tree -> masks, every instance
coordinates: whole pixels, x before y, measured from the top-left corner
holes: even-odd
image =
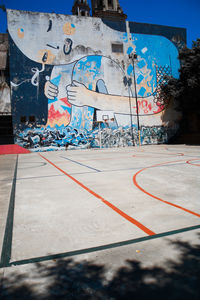
[[[4,4],[2,4],[1,6],[0,4],[0,9],[1,9],[5,12],[6,12],[6,8]]]
[[[179,57],[181,64],[179,72],[180,75],[178,79],[171,77],[167,78],[168,83],[162,86],[161,96],[166,99],[172,101],[176,104],[177,110],[182,111],[182,118],[181,127],[182,131],[187,132],[197,132],[199,126],[196,120],[194,125],[193,119],[199,120],[200,108],[200,39],[197,39],[197,41],[194,41],[191,49],[186,47],[179,51]]]
[[[192,48],[190,49],[186,47],[180,50],[179,57],[181,63],[181,67],[179,71],[180,75],[179,80],[172,77],[168,79],[168,84],[162,87],[162,92],[165,97],[169,99],[173,98],[178,104],[180,110],[183,111],[188,108],[193,110],[198,104],[200,97],[200,39],[197,39],[193,44]]]

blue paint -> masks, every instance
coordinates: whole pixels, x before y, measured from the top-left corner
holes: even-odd
[[[62,73],[66,73],[71,75],[72,71],[72,68],[69,68],[66,70],[61,71]]]
[[[154,73],[150,74],[154,76],[154,74],[155,64],[159,66],[166,66],[164,65],[172,66],[172,73],[173,77],[178,78],[179,74],[178,71],[180,67],[180,63],[178,59],[178,51],[174,44],[167,39],[167,38],[160,36],[149,35],[141,34],[132,34],[132,38],[135,37],[134,45],[136,46],[136,53],[138,53],[140,57],[144,59],[146,62],[148,70],[149,69]],[[140,52],[145,47],[149,50],[144,53]],[[156,84],[156,77],[154,77],[153,82],[154,87]]]
[[[129,47],[127,51],[127,53],[128,55],[132,53],[133,49],[133,47]]]
[[[90,55],[92,56],[89,56],[79,60],[76,64],[73,73],[73,78],[76,78],[75,80],[80,81],[80,79],[77,79],[78,75],[81,78],[83,83],[88,86],[88,84],[92,83],[97,80],[100,79],[103,74],[102,73],[101,63],[102,61],[102,56],[96,56]]]
[[[140,84],[144,78],[144,76],[140,74],[137,79],[137,84]]]
[[[48,99],[48,104],[51,104],[59,100],[58,99],[56,96],[54,99]]]
[[[141,87],[138,93],[139,96],[143,97],[146,91],[147,90],[143,87]]]
[[[131,65],[130,64],[127,70],[127,74],[130,76],[133,71],[133,66]]]
[[[136,74],[139,68],[142,72],[142,68],[147,67],[148,73],[142,75],[144,76],[143,83],[144,84],[150,85],[151,93],[155,92],[156,84],[156,69],[155,65],[162,66],[172,66],[172,77],[178,78],[179,74],[178,72],[180,65],[178,58],[178,50],[168,39],[164,38],[166,37],[141,34],[132,34],[133,45],[140,60],[136,66]],[[127,73],[130,76],[132,73],[133,69],[130,66],[127,71]],[[144,94],[143,88],[140,93],[142,97],[147,96],[147,94]],[[149,50],[143,53],[142,50],[144,47]],[[142,77],[139,76],[137,81],[138,85]]]
[[[70,27],[75,28],[75,25],[73,24],[70,25],[72,26]]]
[[[92,86],[93,87],[91,82],[88,87],[89,90],[92,90]]]
[[[59,85],[61,77],[61,75],[58,76],[52,79],[51,80],[52,83],[57,86]]]
[[[67,106],[61,105],[62,108],[66,111],[67,109],[67,112],[69,108]],[[71,110],[71,109],[70,108],[70,110]]]
[[[72,117],[70,125],[74,128],[81,128],[82,117],[82,113],[83,109],[82,107],[72,106]]]
[[[139,68],[143,68],[146,64],[147,63],[143,60],[142,60],[138,62],[137,65]]]
[[[105,84],[104,80],[100,79],[101,80],[98,80],[96,87],[97,92],[105,94],[108,94],[108,91]]]
[[[127,33],[123,33],[122,38],[122,40],[126,43],[128,43],[128,34]]]

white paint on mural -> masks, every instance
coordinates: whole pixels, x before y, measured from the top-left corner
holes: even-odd
[[[68,15],[61,15],[42,13],[27,12],[7,9],[9,33],[14,43],[20,51],[24,55],[37,65],[31,68],[29,78],[24,78],[11,82],[16,89],[27,82],[38,88],[37,101],[39,97],[39,86],[40,76],[45,74],[47,67],[51,66],[51,73],[45,76],[46,80],[43,92],[48,102],[48,118],[46,127],[67,126],[89,130],[93,130],[95,110],[108,111],[113,111],[117,127],[124,127],[137,126],[137,113],[140,118],[140,124],[147,126],[162,126],[162,113],[166,106],[156,100],[155,95],[158,82],[157,81],[156,66],[164,67],[172,65],[172,76],[177,76],[179,67],[178,52],[175,46],[166,37],[130,33],[129,25],[127,21],[127,32],[116,31],[104,24],[101,19],[88,17],[86,18]],[[133,63],[128,56],[132,53],[137,53],[137,59]],[[136,93],[138,100],[138,107],[136,107]],[[136,80],[134,83],[134,71]]]
[[[141,51],[143,54],[147,52],[148,51],[147,47],[144,47]]]

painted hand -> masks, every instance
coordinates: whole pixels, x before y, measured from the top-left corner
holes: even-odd
[[[58,87],[54,85],[54,84],[49,81],[48,80],[45,84],[44,91],[45,96],[49,99],[53,100],[56,96],[57,98],[58,92]]]
[[[67,86],[66,89],[67,89],[68,101],[72,104],[78,106],[91,106],[89,105],[91,98],[91,91],[86,88],[85,85],[76,81],[73,81],[72,85]]]

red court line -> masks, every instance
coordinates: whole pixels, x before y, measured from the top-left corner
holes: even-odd
[[[200,217],[200,214],[197,213],[187,209],[183,207],[170,202],[164,200],[150,193],[144,189],[138,184],[136,179],[139,174],[148,169],[151,168],[168,164],[178,162],[182,162],[182,160],[177,160],[179,161],[174,161],[166,162],[158,164],[144,168],[138,171],[133,177],[133,182],[136,187],[149,196],[160,201],[164,203],[172,206],[182,210],[195,216]]]
[[[89,159],[90,161],[105,160],[117,160],[122,158],[126,158],[127,160],[127,158],[136,157],[141,157],[141,158],[145,157],[145,158],[147,157],[154,158],[157,154],[169,156],[184,156],[184,154],[182,153],[157,153],[155,152],[154,154],[156,155],[152,155],[154,153],[149,153],[151,154],[149,155],[148,156],[149,152],[147,151],[143,151],[145,150],[139,152],[141,152],[146,153],[144,154],[136,154],[129,156],[129,154],[125,156],[110,157],[98,158],[93,158]],[[79,160],[79,162],[85,162],[89,160],[87,159],[83,159],[85,160],[81,159],[83,160]],[[130,153],[132,153],[131,151]],[[147,153],[147,156],[146,154]]]
[[[153,153],[150,151],[145,151],[143,150],[144,153],[147,154],[145,153],[149,154],[160,155],[175,156],[183,156],[186,154],[178,152],[172,153],[162,153],[164,152],[161,153],[157,152]],[[135,156],[139,156],[137,155],[132,155]],[[146,155],[145,156],[146,158]]]
[[[158,155],[173,156],[184,156],[184,154],[182,153],[168,154],[170,153],[158,153],[154,152],[156,153],[154,154],[150,152],[150,156],[148,150],[144,155],[142,154],[143,155],[139,154],[141,155],[136,154],[138,155],[132,155],[132,157],[137,157],[144,158],[142,157],[147,158],[147,157],[150,158],[154,158]],[[147,152],[147,156],[146,154]]]
[[[84,189],[95,197],[101,200],[102,202],[113,210],[128,221],[135,225],[136,226],[144,232],[149,235],[154,235],[157,233],[155,233],[136,220],[131,217],[115,206],[93,191],[82,183],[73,177],[63,170],[57,166],[52,162],[43,156],[44,155],[39,154],[39,155],[53,166],[72,180]]]
[[[165,146],[164,149],[165,149],[170,152],[171,151],[171,152],[175,152],[176,153],[171,153],[171,155],[174,155],[179,154],[179,156],[185,156],[185,154],[183,153],[178,153],[172,150],[170,150],[171,149]]]
[[[12,144],[8,145],[0,145],[0,155],[13,154],[22,154],[31,153],[30,151],[16,144]]]
[[[199,161],[200,159],[191,159],[193,160],[188,160],[186,163],[191,165],[200,167],[200,164],[191,163],[191,161]]]

